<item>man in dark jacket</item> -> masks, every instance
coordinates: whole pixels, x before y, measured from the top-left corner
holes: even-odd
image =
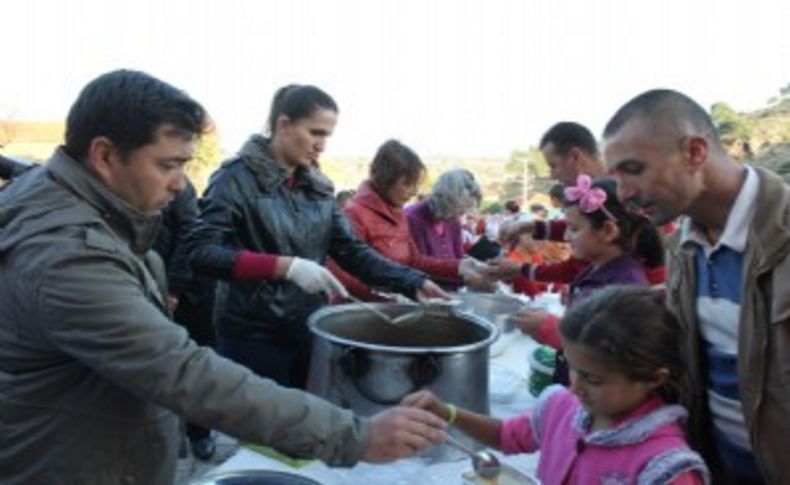
[[[193,184],[186,178],[184,188],[162,212],[162,223],[153,247],[163,260],[167,276],[167,302],[175,321],[185,327],[190,337],[199,345],[214,348],[216,339],[213,321],[213,306],[216,283],[213,279],[193,273],[190,263],[190,257],[194,243],[194,233],[199,225],[199,212],[197,195]],[[188,422],[186,426],[186,434],[190,442],[192,452],[195,457],[202,460],[209,460],[215,452],[216,444],[210,429]]]
[[[67,120],[66,140],[44,167],[22,175],[0,193],[0,417],[0,484],[78,483],[90,485],[128,483],[167,485],[173,484],[178,441],[176,413],[193,422],[297,456],[314,456],[334,465],[351,465],[359,460],[386,461],[409,455],[442,438],[443,422],[431,414],[397,407],[366,420],[303,392],[280,387],[194,343],[168,316],[162,261],[148,249],[159,227],[159,213],[184,187],[184,165],[194,156],[194,145],[207,117],[202,107],[183,92],[142,72],[114,71],[89,82],[72,107]]]
[[[22,162],[0,154],[0,179],[9,180],[35,167],[37,165]]]
[[[178,308],[181,296],[186,293],[193,278],[193,273],[190,265],[191,243],[191,236],[198,226],[199,210],[196,192],[192,183],[185,178],[185,187],[162,212],[162,223],[153,244],[153,248],[163,260],[166,269],[168,288],[168,304],[174,311]]]

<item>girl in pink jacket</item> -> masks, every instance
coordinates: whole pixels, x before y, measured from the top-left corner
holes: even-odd
[[[657,292],[646,288],[614,286],[602,290],[572,308],[559,324],[571,375],[571,387],[551,386],[540,395],[534,408],[525,414],[503,421],[454,407],[425,390],[404,398],[404,404],[425,408],[445,419],[482,443],[508,453],[541,452],[537,474],[543,485],[564,484],[696,485],[710,482],[708,471],[700,456],[688,447],[682,425],[687,413],[678,403],[686,382],[680,344],[683,330],[673,316],[666,310]]]

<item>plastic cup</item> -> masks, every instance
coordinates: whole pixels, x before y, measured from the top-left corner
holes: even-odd
[[[539,346],[532,351],[528,358],[530,370],[528,381],[528,390],[534,396],[538,396],[545,388],[553,383],[553,376],[555,368],[556,350],[547,346]]]

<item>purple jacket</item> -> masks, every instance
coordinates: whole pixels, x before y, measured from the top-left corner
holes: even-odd
[[[603,287],[615,284],[622,284],[649,285],[645,273],[644,266],[630,254],[624,254],[596,268],[589,266],[576,276],[570,287],[570,304],[587,297]]]
[[[410,206],[405,209],[411,235],[419,250],[424,255],[448,259],[462,259],[464,255],[461,232],[461,225],[459,220],[445,221],[435,219],[427,199]],[[444,228],[443,234],[439,234],[438,229],[442,224]]]
[[[662,484],[684,485],[708,483],[708,471],[701,457],[690,449],[686,442],[680,423],[688,415],[683,407],[676,405],[666,405],[657,397],[648,400],[613,428],[590,432],[591,417],[581,405],[577,397],[562,386],[549,386],[539,397],[534,409],[530,412],[506,421],[500,431],[500,447],[507,453],[541,451],[537,474],[542,484],[609,484],[613,485]]]

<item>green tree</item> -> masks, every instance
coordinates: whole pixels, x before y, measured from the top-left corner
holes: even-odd
[[[543,192],[547,192],[553,183],[550,177],[550,169],[541,150],[535,147],[531,147],[529,152],[530,162],[530,180],[531,184],[530,189],[530,193]]]
[[[504,168],[504,177],[499,188],[499,201],[505,201],[513,199],[524,202],[524,197],[531,197],[534,193],[547,192],[551,185],[550,170],[540,150],[531,146],[528,150],[518,149],[512,151],[511,155]]]
[[[218,167],[221,161],[221,152],[219,140],[217,133],[212,130],[202,136],[196,149],[194,159],[188,164],[186,169],[187,175],[196,188],[198,194],[202,194],[206,187],[210,176]]]
[[[509,159],[504,168],[505,177],[501,182],[498,193],[499,194],[498,201],[503,202],[509,200],[515,200],[522,201],[525,188],[523,184],[527,183],[527,189],[528,191],[529,169],[529,151],[516,149],[512,151]]]
[[[723,142],[728,146],[740,141],[746,141],[752,138],[753,128],[751,121],[741,114],[737,112],[726,103],[722,102],[717,102],[711,108],[711,116]]]
[[[771,97],[767,103],[770,107],[771,106],[770,110],[776,113],[777,111],[784,115],[785,114],[790,113],[790,83],[779,89],[779,95]]]

